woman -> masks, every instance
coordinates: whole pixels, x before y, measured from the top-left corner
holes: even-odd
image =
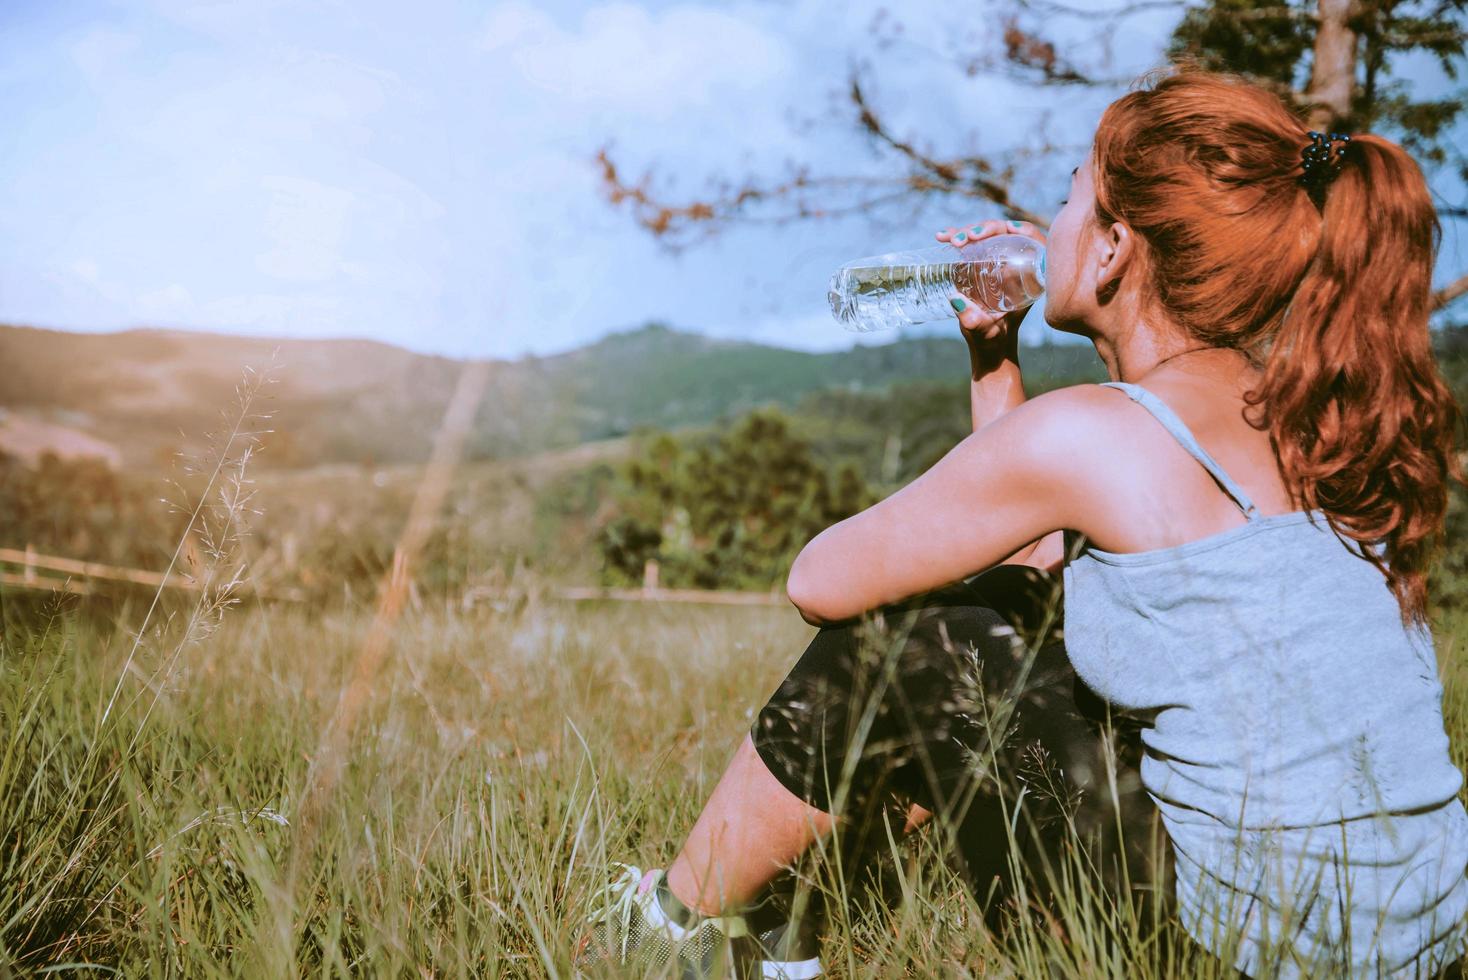
[[[1468,826],[1448,748],[1426,605],[1426,573],[1442,534],[1458,409],[1435,368],[1426,321],[1438,228],[1422,172],[1398,146],[1379,137],[1308,134],[1278,97],[1234,77],[1186,69],[1158,74],[1108,107],[1048,236],[1046,321],[1092,340],[1113,381],[1023,397],[1014,314],[998,319],[955,301],[972,356],[974,432],[910,486],[812,539],[789,572],[788,596],[821,634],[755,723],[667,873],[629,871],[608,893],[594,948],[617,957],[654,949],[696,972],[711,948],[762,930],[746,910],[834,823],[862,824],[875,799],[909,802],[909,828],[936,810],[982,900],[1013,891],[1004,855],[1017,849],[1032,867],[1057,835],[1043,804],[995,804],[999,789],[1042,782],[1016,753],[1069,760],[1052,770],[1051,810],[1117,868],[1155,813],[1166,832],[1171,859],[1146,865],[1192,940],[1248,975],[1432,975],[1464,952]],[[1140,794],[1110,762],[1108,728],[1077,723],[1116,713],[1141,726]],[[1056,573],[1064,580],[1065,643],[1033,634],[1034,590]],[[765,975],[818,976],[817,957],[763,949]],[[895,653],[875,662],[856,654],[874,621],[900,640]],[[1002,230],[992,222],[938,235],[956,244]]]

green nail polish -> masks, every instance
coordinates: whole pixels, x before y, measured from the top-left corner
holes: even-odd
[[[954,241],[963,241],[966,236],[966,232],[958,232],[954,237]]]
[[[1009,227],[1017,231],[1022,230],[1022,222],[1020,222],[1011,220],[1006,223],[1010,226]]]
[[[957,298],[950,299],[950,303],[957,312],[961,312],[966,308],[966,304],[964,300]]]

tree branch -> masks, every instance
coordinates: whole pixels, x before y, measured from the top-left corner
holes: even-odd
[[[1174,9],[1182,11],[1204,9],[1206,5],[1195,5],[1185,0],[1144,0],[1101,11],[1070,6],[1050,0],[1013,0],[1019,7],[1042,15],[1053,16],[1068,16],[1096,20],[1122,17],[1152,9]],[[1276,6],[1232,10],[1214,9],[1210,11],[1212,17],[1240,22],[1255,20],[1287,18],[1305,21],[1315,21],[1317,14],[1282,3]]]
[[[971,77],[983,72],[1039,86],[1117,87],[1132,80],[1100,78],[1109,71],[1110,57],[1079,67],[1036,29],[1020,25],[1038,17],[1084,17],[1096,23],[1092,39],[1107,47],[1110,33],[1132,15],[1150,10],[1207,11],[1210,18],[1245,25],[1244,34],[1294,30],[1302,47],[1314,33],[1314,55],[1308,87],[1302,93],[1286,81],[1257,78],[1304,108],[1310,127],[1328,132],[1352,117],[1359,57],[1371,74],[1373,52],[1410,42],[1456,43],[1463,36],[1459,27],[1434,13],[1393,19],[1390,3],[1382,9],[1368,5],[1386,0],[1317,0],[1311,5],[1283,0],[1237,10],[1213,0],[1112,0],[1101,10],[1082,0],[994,0],[988,20],[987,45],[976,52],[972,33],[957,40],[955,48],[939,52],[902,29],[885,6],[877,12],[869,32],[882,50],[899,43],[951,61]],[[1048,218],[1015,199],[1016,163],[1061,152],[1047,136],[1034,140],[1030,149],[945,158],[898,134],[870,102],[861,77],[854,69],[846,87],[859,126],[875,143],[906,160],[906,172],[883,176],[835,175],[812,179],[806,167],[792,164],[784,178],[747,177],[740,186],[718,180],[704,200],[668,201],[653,189],[651,174],[634,184],[620,175],[609,144],[596,153],[603,191],[612,204],[628,204],[639,224],[670,248],[682,247],[672,240],[701,226],[708,231],[731,221],[780,224],[806,218],[826,218],[866,212],[922,194],[954,195],[993,203],[1009,218],[1048,227]],[[1462,292],[1461,279],[1433,295],[1438,306],[1455,300]],[[1437,209],[1444,219],[1463,218],[1463,208],[1450,206]],[[1460,10],[1463,0],[1438,0],[1438,11]],[[1385,11],[1386,19],[1363,20],[1367,13]],[[1364,36],[1367,50],[1357,55]]]
[[[1102,77],[1079,68],[1074,62],[1061,58],[1055,45],[1034,31],[1022,27],[1013,12],[1002,21],[1003,30],[997,34],[1003,49],[990,52],[956,54],[951,51],[941,51],[906,32],[902,24],[890,18],[880,9],[870,28],[879,48],[886,50],[898,44],[956,65],[969,78],[987,74],[1033,85],[1079,85],[1099,87],[1123,87],[1133,81],[1133,76],[1117,77]],[[1099,30],[1098,37],[1109,38],[1117,26],[1113,20]],[[1015,10],[1025,9],[1025,0],[1014,0],[1019,4]]]
[[[778,224],[804,218],[827,218],[863,212],[914,194],[951,194],[988,201],[998,206],[1006,219],[1030,222],[1041,228],[1048,227],[1049,217],[1014,200],[1009,167],[999,168],[992,158],[975,156],[941,160],[894,134],[871,106],[855,74],[848,88],[862,130],[912,164],[911,173],[890,178],[848,176],[812,179],[802,167],[790,179],[763,186],[749,180],[739,187],[724,186],[714,198],[677,204],[658,199],[650,189],[651,175],[634,184],[623,179],[607,145],[598,150],[595,158],[601,172],[601,188],[611,205],[629,203],[639,224],[662,240],[699,224],[727,221],[737,216],[752,224],[761,220],[740,212],[761,202],[790,202],[786,211],[762,220]],[[843,207],[809,204],[805,196],[815,191],[829,191],[864,187],[883,192]]]
[[[1073,7],[1053,0],[1015,0],[1020,7],[1042,15],[1082,17],[1088,19],[1105,19],[1123,17],[1153,9],[1185,9],[1188,5],[1186,0],[1141,0],[1105,10],[1097,10]]]
[[[1468,291],[1468,272],[1432,294],[1432,310],[1441,309],[1461,296]]]
[[[853,77],[850,84],[850,95],[859,112],[859,122],[868,133],[932,174],[937,180],[923,188],[930,190],[954,190],[987,199],[1005,209],[1007,217],[1034,223],[1043,227],[1049,225],[1045,218],[1011,201],[1009,183],[993,178],[993,165],[981,157],[961,158],[953,162],[937,161],[920,152],[908,142],[899,139],[884,126],[868,104],[857,79]]]
[[[1380,42],[1385,47],[1396,49],[1407,49],[1421,45],[1461,43],[1468,39],[1468,31],[1444,27],[1437,29],[1415,33],[1387,32],[1380,35]]]
[[[1005,59],[1011,63],[1039,72],[1046,82],[1072,84],[1096,84],[1071,65],[1061,60],[1054,44],[1034,34],[1021,29],[1016,18],[1011,17],[1005,24],[1002,37],[1005,48]]]

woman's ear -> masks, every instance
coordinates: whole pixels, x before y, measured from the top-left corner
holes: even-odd
[[[1120,222],[1114,222],[1097,236],[1097,269],[1096,290],[1099,301],[1105,302],[1115,295],[1120,286],[1124,272],[1132,265],[1137,244],[1134,236],[1129,227]]]

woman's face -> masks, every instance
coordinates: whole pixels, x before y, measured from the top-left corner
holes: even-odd
[[[1094,276],[1089,259],[1093,236],[1095,200],[1090,152],[1072,173],[1069,192],[1049,228],[1046,253],[1046,279],[1045,320],[1053,327],[1059,330],[1087,335],[1086,321],[1096,305],[1094,283],[1085,283],[1088,274]]]

